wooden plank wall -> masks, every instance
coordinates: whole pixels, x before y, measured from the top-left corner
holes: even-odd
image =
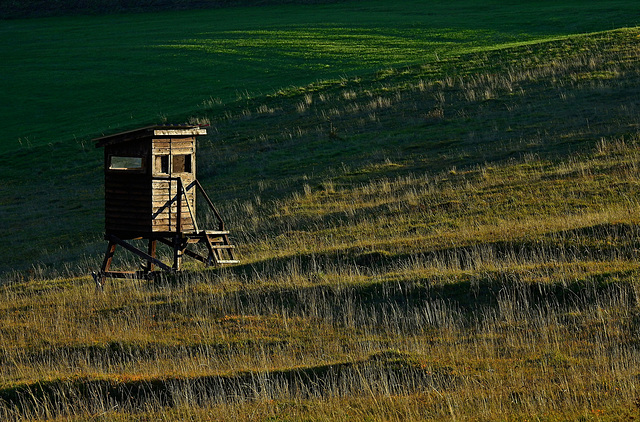
[[[105,220],[107,233],[127,231],[149,232],[151,224],[150,219],[151,191],[149,187],[148,178],[143,175],[139,175],[123,177],[123,175],[110,175],[108,183],[105,183]]]
[[[129,233],[148,233],[151,229],[150,215],[152,195],[149,183],[149,157],[150,141],[145,139],[141,140],[108,146],[105,149],[105,233],[125,236]],[[122,156],[143,157],[143,171],[115,170],[109,170],[110,156]]]
[[[169,176],[162,172],[161,161],[155,158],[172,154],[169,159],[169,163],[171,176],[182,178],[185,188],[195,180],[195,137],[182,137],[178,138],[166,138],[154,139],[152,143],[153,167],[153,176],[158,177]],[[152,222],[152,232],[175,232],[177,228],[178,211],[176,201],[167,207],[167,203],[177,196],[177,181],[161,180],[152,180],[152,213],[155,217]],[[195,229],[187,204],[183,197],[181,216],[181,231],[190,231]],[[189,155],[190,172],[179,172],[173,157]],[[195,188],[186,193],[190,206],[195,218]]]

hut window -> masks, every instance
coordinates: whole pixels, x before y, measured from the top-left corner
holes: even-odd
[[[109,169],[114,170],[143,170],[143,162],[142,157],[116,156],[111,156],[110,159]]]
[[[164,155],[160,156],[156,156],[156,171],[160,173],[167,174],[169,174],[169,156],[167,155]]]
[[[191,173],[192,169],[191,162],[191,155],[173,155],[173,172],[178,173]]]

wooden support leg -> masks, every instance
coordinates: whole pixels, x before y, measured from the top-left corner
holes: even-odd
[[[179,249],[180,250],[182,255],[186,255],[199,261],[206,263],[207,259],[197,253],[196,253],[192,251],[187,248],[187,243],[183,242],[182,243]],[[158,241],[164,244],[173,248],[175,246],[174,245],[173,241],[170,241],[166,239],[160,238],[159,237]]]
[[[103,263],[101,267],[101,272],[105,272],[108,271],[111,265],[117,244],[113,241],[109,241],[109,242]]]
[[[92,273],[95,282],[97,287],[102,291],[105,279],[105,274],[109,269],[111,265],[117,244],[110,240],[108,244],[107,250],[99,273]]]
[[[174,257],[174,261],[173,268],[176,271],[180,271],[181,267],[182,255],[182,244],[181,240],[179,236],[175,236],[173,240]]]
[[[170,271],[172,269],[162,262],[146,253],[140,250],[126,242],[116,237],[117,236],[110,235],[109,238],[110,241],[116,243],[125,249],[146,260],[147,261],[152,262],[159,267],[166,271]]]
[[[157,243],[156,240],[149,239],[148,248],[148,255],[152,257],[152,258],[156,258],[156,247]],[[145,269],[145,273],[148,274],[154,270],[154,265],[153,261],[148,261],[147,265]]]

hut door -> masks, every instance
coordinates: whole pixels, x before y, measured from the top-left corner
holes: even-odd
[[[195,189],[189,189],[195,179],[193,168],[193,155],[190,150],[181,149],[178,153],[174,152],[171,159],[171,174],[175,177],[180,179],[185,191],[181,198],[181,229],[188,231],[195,229]],[[176,214],[177,217],[177,209]]]
[[[177,181],[171,180],[172,172],[171,166],[172,146],[172,140],[170,139],[155,139],[153,142],[153,163],[152,194],[153,198],[152,211],[153,220],[152,225],[154,232],[176,232],[176,206],[175,201],[177,193]]]
[[[152,183],[152,194],[153,198],[152,205],[152,215],[153,219],[152,226],[154,232],[171,232],[175,231],[175,205],[172,200],[175,196],[177,192],[177,183],[171,180],[170,154],[154,154],[153,174]]]
[[[155,140],[154,144],[153,187],[153,232],[177,232],[178,228],[178,181],[174,179],[179,177],[182,181],[185,188],[191,184],[195,179],[193,140],[168,139],[164,140]],[[185,196],[181,196],[181,222],[180,227],[181,231],[187,231],[195,229],[195,190],[193,189]]]

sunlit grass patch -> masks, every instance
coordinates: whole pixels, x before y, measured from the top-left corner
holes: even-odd
[[[291,198],[275,202],[267,208],[264,204],[253,203],[235,211],[254,213],[259,209],[266,220],[252,222],[245,228],[255,227],[264,239],[253,238],[254,252],[248,248],[245,255],[249,261],[276,251],[278,256],[305,254],[347,251],[386,251],[396,256],[434,254],[471,248],[485,249],[495,259],[499,255],[520,254],[524,257],[535,249],[544,250],[557,248],[558,256],[554,259],[577,259],[584,254],[608,256],[635,256],[634,228],[637,223],[635,192],[640,186],[634,169],[637,155],[633,144],[614,155],[600,155],[601,146],[594,154],[561,162],[530,161],[518,164],[483,167],[461,173],[444,172],[434,176],[401,176],[394,179],[384,178],[360,185],[339,187],[335,182],[324,183],[314,188],[305,185],[302,192],[293,194]]]
[[[411,28],[334,27],[328,24],[321,27],[309,27],[286,30],[230,31],[225,32],[200,34],[199,38],[178,41],[157,47],[207,53],[200,59],[214,61],[227,56],[234,56],[244,62],[251,63],[267,62],[276,69],[283,65],[297,70],[311,71],[329,68],[337,68],[346,73],[365,67],[371,69],[387,66],[390,62],[405,64],[421,62],[441,56],[445,57],[477,49],[481,46],[495,48],[507,43],[522,42],[522,37],[490,30],[478,30]]]

